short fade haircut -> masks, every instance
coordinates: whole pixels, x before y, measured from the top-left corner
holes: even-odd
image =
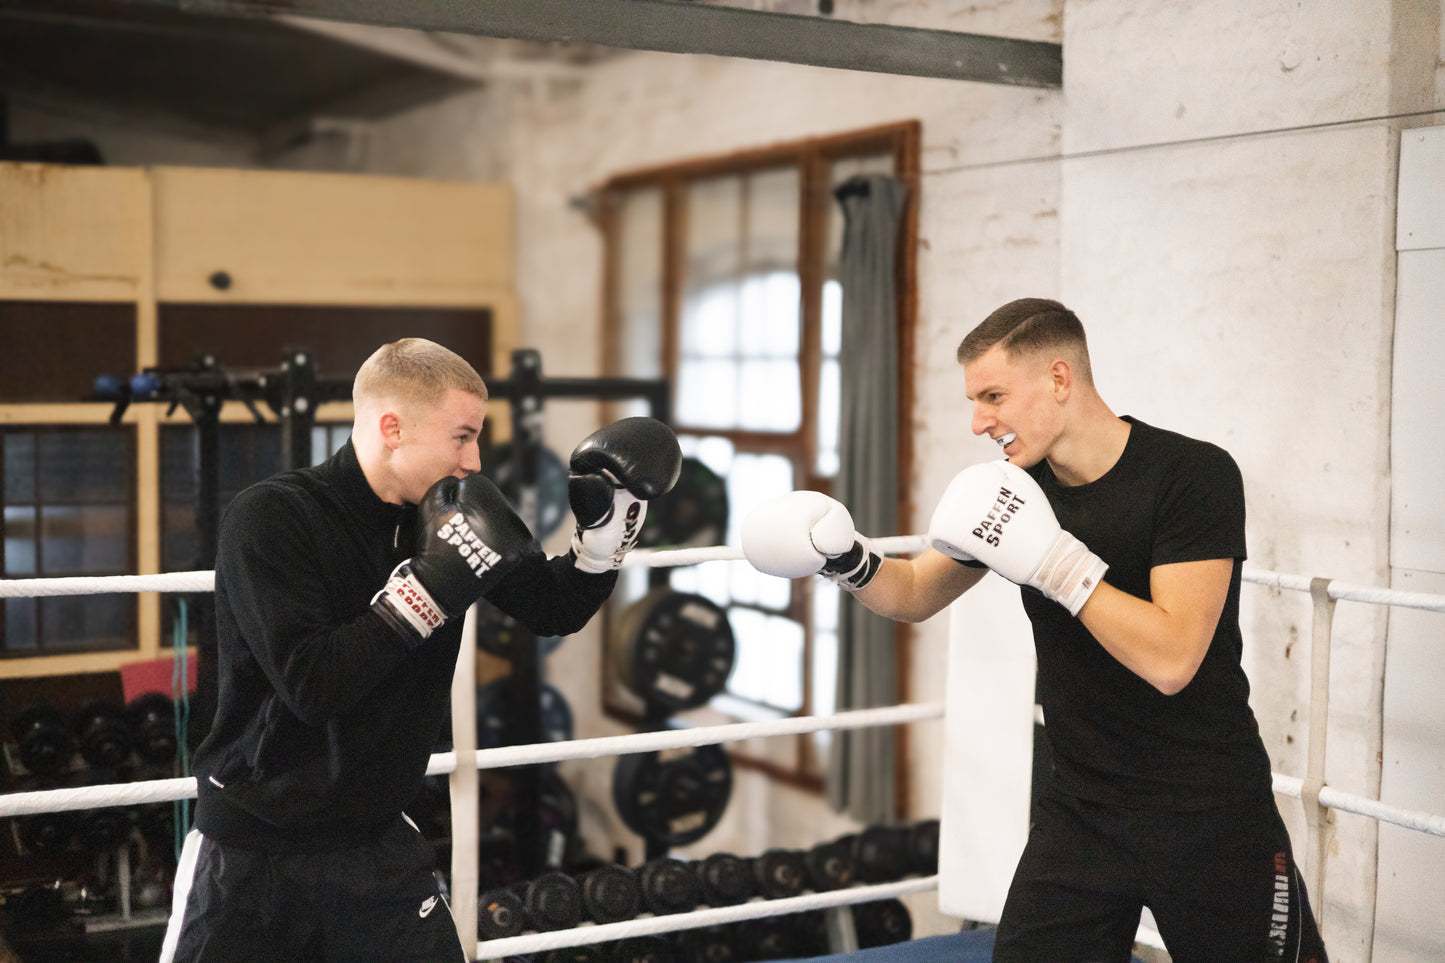
[[[1076,355],[1078,373],[1087,383],[1092,383],[1092,373],[1085,333],[1081,322],[1073,312],[1058,301],[1038,298],[1024,298],[1009,302],[993,312],[964,338],[957,350],[958,364],[966,364],[975,360],[996,346],[1001,346],[1010,359],[1031,354],[1068,348]]]
[[[389,401],[408,408],[428,408],[440,403],[447,389],[457,389],[486,400],[488,395],[483,380],[470,363],[446,347],[422,338],[407,338],[383,345],[360,366],[353,385],[353,402]]]

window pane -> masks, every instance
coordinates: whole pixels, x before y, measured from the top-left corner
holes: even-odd
[[[88,506],[41,506],[40,513],[40,557],[47,575],[126,574],[129,547],[128,506]]]
[[[841,349],[841,323],[842,291],[841,284],[835,279],[829,279],[824,283],[822,291],[821,326],[821,341],[822,351],[825,357],[836,357]]]
[[[834,358],[822,361],[819,373],[818,423],[818,453],[816,471],[822,477],[835,477],[839,467],[838,443],[840,427],[841,395],[839,362]]]
[[[733,283],[715,285],[701,290],[687,300],[684,305],[680,353],[683,358],[730,358],[736,355],[739,318],[738,290]]]
[[[122,431],[102,429],[48,430],[39,434],[39,482],[45,503],[59,503],[126,502],[129,484],[128,435]]]
[[[132,469],[134,432],[130,427],[11,426],[2,429],[5,459],[5,575],[9,577],[51,577],[124,574],[131,571],[134,555]],[[118,594],[7,600],[3,603],[3,650],[6,655],[32,655],[55,651],[103,650],[133,646],[135,595]]]
[[[620,329],[620,374],[631,377],[653,378],[661,376],[663,229],[663,207],[661,190],[654,188],[627,192],[619,201],[617,232],[619,270],[617,280],[617,310]]]
[[[812,677],[811,712],[818,715],[830,715],[836,711],[837,657],[838,640],[835,631],[814,631],[812,653],[813,672]],[[826,731],[820,731],[812,734],[816,758],[820,764],[820,770],[825,770],[833,733]]]
[[[24,431],[4,433],[4,499],[6,505],[31,504],[35,500],[35,437],[33,433]]]
[[[740,371],[740,416],[738,420],[740,427],[750,430],[786,432],[796,431],[801,425],[801,391],[799,365],[796,359],[785,361],[744,361]]]
[[[35,576],[37,570],[36,543],[36,510],[31,506],[12,507],[7,505],[4,510],[5,540],[4,573],[9,577]]]
[[[728,428],[735,426],[738,420],[738,366],[732,361],[685,361],[680,365],[677,389],[677,416],[680,423],[697,427]]]
[[[796,277],[799,240],[799,170],[795,166],[754,173],[749,177],[747,187],[746,274],[767,274],[783,271]]]
[[[793,465],[790,459],[778,455],[739,453],[733,460],[732,470],[726,476],[730,509],[728,540],[730,544],[739,544],[741,519],[750,508],[794,489]]]
[[[95,595],[82,598],[76,597],[43,598],[39,600],[40,619],[44,627],[44,647],[46,651],[64,650],[69,651],[123,648],[131,645],[129,625],[134,602],[125,595]]]
[[[757,357],[796,358],[800,347],[800,284],[796,273],[775,271],[770,273],[749,275],[741,285],[741,309],[738,317],[740,350],[744,356]]]
[[[8,599],[3,602],[4,616],[4,649],[7,654],[31,655],[38,648],[37,625],[37,618],[39,598],[25,598],[23,599]]]
[[[728,611],[737,642],[738,659],[728,684],[729,691],[740,697],[788,711],[795,711],[802,707],[802,673],[803,627],[791,620],[743,608],[734,608]]]

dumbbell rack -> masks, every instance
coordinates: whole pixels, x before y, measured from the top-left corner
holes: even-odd
[[[509,379],[488,382],[489,396],[508,400],[511,413],[511,477],[515,480],[514,507],[533,531],[540,531],[541,511],[538,487],[543,446],[544,407],[546,399],[559,398],[606,401],[641,399],[650,405],[650,416],[665,423],[670,422],[670,383],[664,379],[604,378],[543,378],[540,353],[533,348],[513,351]],[[517,731],[522,744],[544,742],[541,708],[542,690],[542,659],[533,635],[521,627],[509,654],[510,670],[518,695]],[[525,878],[536,877],[546,865],[545,841],[539,825],[540,789],[537,767],[522,767],[514,771],[513,785],[518,816],[516,828],[518,867]],[[653,571],[652,580],[665,579],[665,573]]]

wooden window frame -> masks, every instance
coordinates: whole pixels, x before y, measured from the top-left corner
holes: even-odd
[[[661,291],[661,369],[664,377],[675,382],[678,371],[686,232],[686,190],[692,182],[723,176],[733,176],[796,164],[800,175],[798,272],[802,299],[801,385],[804,398],[816,398],[822,353],[821,337],[822,293],[828,257],[828,219],[832,202],[831,164],[844,159],[891,154],[895,175],[909,187],[898,238],[897,308],[899,342],[899,479],[911,478],[914,457],[911,424],[915,392],[913,363],[917,309],[916,263],[917,259],[921,122],[909,121],[630,171],[610,178],[594,192],[594,218],[604,240],[603,291],[603,371],[622,374],[621,324],[617,278],[621,266],[617,199],[629,190],[659,188],[663,204]],[[736,764],[763,772],[779,782],[820,793],[824,782],[810,737],[797,735],[796,765],[788,767],[733,751]],[[811,580],[795,580],[787,615],[805,626],[804,698],[800,716],[811,712],[812,658]],[[813,405],[805,402],[800,432],[804,446],[803,464],[798,464],[798,486],[830,492],[831,480],[817,476],[817,428]],[[757,451],[797,452],[794,442],[768,433],[698,428],[697,433],[726,437]],[[897,626],[895,652],[900,703],[908,701],[911,631],[902,622]],[[906,728],[896,728],[897,764],[895,775],[900,811],[908,811],[908,738]],[[608,697],[606,663],[609,645],[603,645],[603,714],[627,723],[638,724],[642,718]],[[913,511],[907,485],[900,485],[899,530],[911,531]]]

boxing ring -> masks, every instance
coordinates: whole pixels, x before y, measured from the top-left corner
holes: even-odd
[[[448,774],[452,779],[453,819],[452,909],[465,946],[472,946],[472,959],[486,960],[853,904],[938,890],[939,875],[706,909],[477,942],[476,780],[479,770],[727,743],[755,738],[905,724],[945,718],[945,705],[940,702],[838,712],[831,715],[710,726],[479,750],[475,748],[475,627],[469,614],[452,692],[455,749],[431,756],[427,775]],[[1243,582],[1281,590],[1310,593],[1313,609],[1308,759],[1304,776],[1272,775],[1275,794],[1300,800],[1308,832],[1303,863],[1312,892],[1322,895],[1326,855],[1327,812],[1331,810],[1355,814],[1430,835],[1445,837],[1445,815],[1414,811],[1332,788],[1324,783],[1331,635],[1336,603],[1342,601],[1445,613],[1445,596],[1399,591],[1245,568]],[[181,800],[196,797],[195,779],[186,777],[120,784],[0,794],[0,818]],[[0,580],[0,598],[139,592],[193,592],[214,590],[214,572],[186,572],[144,576]],[[626,566],[666,567],[744,558],[739,548],[723,546],[697,549],[633,551]],[[874,548],[886,554],[912,554],[928,546],[926,535],[873,539]],[[1157,934],[1141,928],[1139,943],[1164,948]]]

